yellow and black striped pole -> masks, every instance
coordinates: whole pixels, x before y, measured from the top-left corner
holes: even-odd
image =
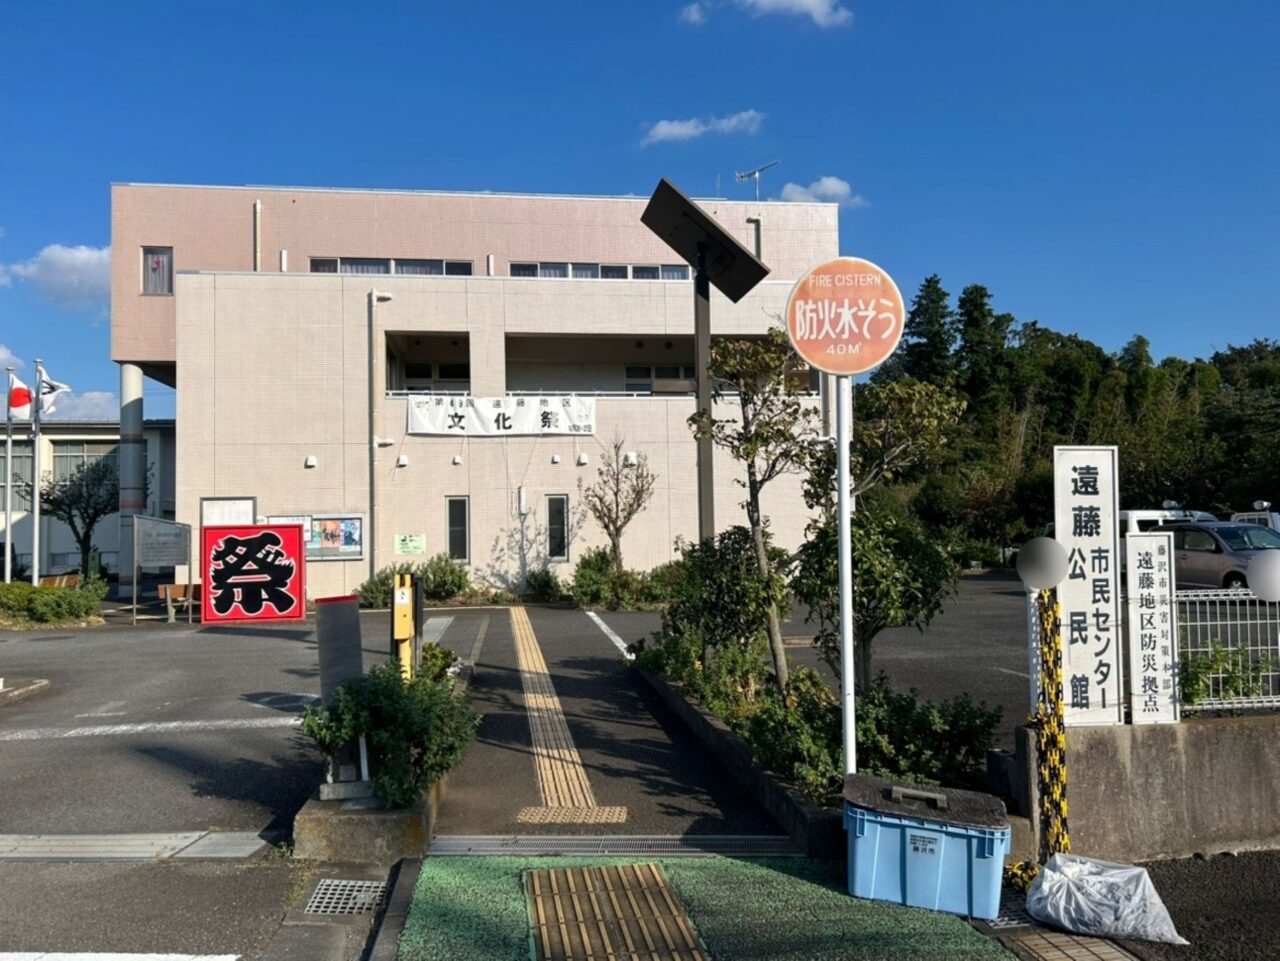
[[[1009,866],[1005,875],[1011,886],[1024,892],[1043,864],[1054,854],[1069,852],[1066,753],[1063,694],[1061,610],[1053,590],[1040,590],[1037,600],[1040,653],[1039,693],[1035,712],[1028,721],[1036,733],[1038,752],[1037,778],[1039,789],[1040,842],[1037,861],[1022,861]]]

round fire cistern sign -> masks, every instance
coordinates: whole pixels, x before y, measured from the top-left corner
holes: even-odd
[[[796,351],[810,366],[834,375],[853,375],[867,372],[885,361],[897,347],[903,333],[905,308],[901,293],[889,274],[872,262],[857,257],[840,257],[813,268],[796,283],[789,297],[787,309],[787,333]]]

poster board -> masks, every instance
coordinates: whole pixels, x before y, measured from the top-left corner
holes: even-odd
[[[208,624],[254,621],[259,622],[305,620],[306,613],[304,536],[301,525],[225,525],[204,527],[201,532],[200,562],[203,585],[201,600],[202,622]]]
[[[135,567],[185,566],[191,562],[191,525],[143,515],[132,515],[132,521],[135,531]]]
[[[295,524],[302,527],[306,557],[308,561],[359,560],[364,559],[365,515],[360,513],[327,513],[323,514],[304,514],[270,515],[265,519],[268,524]]]
[[[200,526],[253,525],[257,523],[257,497],[201,497],[200,502]]]

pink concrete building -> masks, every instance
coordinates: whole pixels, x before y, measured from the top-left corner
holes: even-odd
[[[316,548],[308,582],[313,596],[351,590],[374,568],[444,552],[470,565],[475,579],[515,586],[530,568],[570,573],[581,551],[605,541],[578,495],[616,438],[657,474],[656,497],[623,538],[628,566],[647,567],[672,559],[676,538],[696,538],[695,447],[685,420],[693,413],[692,284],[687,266],[639,221],[646,199],[281,188],[233,188],[120,184],[112,192],[112,355],[121,366],[121,504],[124,514],[141,508],[142,466],[130,449],[140,449],[144,375],[177,389],[176,519],[199,525],[202,497],[255,497],[259,517],[301,517],[318,532],[343,529],[343,543]],[[792,284],[808,267],[838,255],[837,205],[706,200],[703,207],[772,269],[768,278],[736,305],[713,293],[713,335],[758,336],[779,320]],[[807,518],[795,484],[777,483],[767,505],[780,543],[798,542]],[[743,521],[737,465],[716,458],[716,518],[719,528]]]

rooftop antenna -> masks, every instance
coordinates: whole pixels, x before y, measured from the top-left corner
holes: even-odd
[[[753,179],[755,182],[756,200],[759,201],[760,179],[760,174],[764,171],[779,164],[781,160],[774,160],[749,171],[743,172],[735,172],[735,180],[740,183]]]

